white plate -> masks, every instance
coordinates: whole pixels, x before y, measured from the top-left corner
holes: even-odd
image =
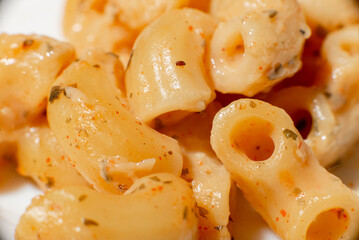
[[[46,35],[57,39],[64,40],[62,33],[61,27],[64,4],[65,0],[0,0],[0,33],[16,33],[31,34],[33,33]],[[12,240],[15,227],[22,213],[23,213],[33,197],[42,192],[30,181],[17,175],[13,166],[8,165],[4,166],[0,166],[0,240]],[[254,212],[245,200],[241,197],[241,207],[244,216],[239,219],[237,231],[241,239],[252,240],[256,240],[260,239],[267,240],[275,240],[279,239],[266,225],[258,214]],[[346,162],[346,165],[334,172],[343,179],[344,183],[348,184],[354,189],[359,190],[359,161],[355,161],[359,158],[359,153],[350,161]],[[6,174],[1,176],[5,170]]]

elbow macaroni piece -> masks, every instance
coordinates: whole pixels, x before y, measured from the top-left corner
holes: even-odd
[[[15,240],[28,239],[57,240],[65,239],[82,240],[100,239],[107,240],[123,239],[130,240],[165,240],[169,239],[178,240],[194,240],[197,236],[197,221],[195,202],[192,196],[192,191],[187,183],[183,180],[170,174],[160,173],[139,179],[124,196],[108,193],[100,193],[87,187],[75,186],[47,191],[45,195],[34,198],[30,206],[21,218],[16,230]]]
[[[126,84],[126,93],[131,109],[138,118],[145,122],[149,122],[159,116],[166,113],[180,110],[193,112],[204,110],[209,102],[213,100],[214,96],[214,91],[210,86],[206,74],[206,70],[203,62],[206,42],[212,34],[217,22],[208,15],[197,10],[189,9],[182,10],[175,10],[162,16],[146,28],[139,36],[134,45],[132,57],[127,67],[125,80]]]
[[[40,115],[46,108],[46,102],[47,94],[53,82],[60,73],[66,67],[74,60],[75,54],[73,47],[66,43],[61,42],[45,37],[33,35],[14,35],[0,34],[0,87],[1,91],[0,98],[0,126],[1,132],[7,131],[8,133],[23,126]]]
[[[288,115],[282,110],[262,101],[249,99],[242,99],[234,102],[219,112],[214,119],[211,137],[211,145],[219,158],[230,172],[232,177],[243,191],[246,198],[272,228],[276,232],[284,239],[294,240],[299,239],[313,240],[324,239],[352,239],[357,234],[359,202],[358,197],[337,178],[322,168],[312,154],[311,150],[303,141]]]
[[[83,186],[88,186],[88,184],[75,168],[71,166],[71,164],[60,146],[52,132],[46,124],[42,124],[38,126],[28,127],[23,135],[19,138],[17,146],[17,156],[18,172],[22,175],[31,177],[40,187],[44,191],[49,188],[55,188],[78,185]]]
[[[64,33],[75,46],[80,55],[86,54],[87,50],[91,48],[100,48],[110,52],[114,52],[120,56],[122,63],[127,63],[131,51],[132,45],[140,30],[164,13],[176,8],[184,7],[188,2],[188,0],[133,0],[129,1],[125,0],[68,0],[66,6],[64,18]]]
[[[183,119],[180,123],[162,130],[165,134],[178,140],[183,152],[184,160],[184,164],[182,172],[182,177],[191,183],[195,200],[199,208],[199,222],[198,227],[200,240],[204,240],[231,239],[227,228],[229,216],[229,198],[231,183],[231,178],[228,172],[215,155],[210,145],[209,139],[212,122],[214,115],[220,108],[219,104],[211,103],[205,111],[201,113],[194,113]]]
[[[116,79],[112,71],[108,72],[113,67],[106,67],[106,64],[116,67],[117,58],[108,54],[104,54],[107,58],[107,62],[96,62],[91,58],[93,62],[82,60],[74,63],[64,71],[62,75],[55,82],[50,95],[50,101],[47,110],[49,124],[56,138],[76,168],[94,188],[101,191],[120,192],[125,190],[139,177],[156,172],[169,172],[179,176],[182,168],[182,156],[177,142],[170,138],[159,133],[138,121],[126,108],[126,104],[121,101],[122,93],[115,85]]]
[[[331,31],[341,27],[353,24],[359,22],[359,3],[355,0],[297,0],[303,10],[304,13],[309,24],[314,27],[318,26],[322,27],[328,31]]]
[[[285,1],[253,1],[251,6],[247,1],[239,0],[233,0],[231,1],[214,1],[211,13],[223,21],[218,26],[214,33],[210,44],[207,62],[210,67],[210,71],[214,84],[216,90],[225,93],[239,93],[248,96],[252,96],[264,90],[266,90],[283,79],[291,76],[299,70],[301,66],[301,54],[305,40],[310,36],[311,32],[297,3],[295,0]]]
[[[327,63],[327,67],[322,70],[322,77],[327,89],[325,90],[331,95],[330,100],[334,111],[347,111],[346,109],[350,108],[357,104],[359,100],[358,93],[359,95],[359,71],[358,67],[359,63],[359,39],[358,37],[359,25],[352,25],[354,26],[349,26],[331,33],[327,36],[323,43],[321,51],[323,57]]]
[[[319,89],[296,86],[275,92],[269,96],[268,101],[272,104],[285,110],[292,119],[296,127],[305,141],[313,151],[316,158],[323,167],[329,167],[335,163],[340,157],[344,155],[353,144],[352,135],[350,132],[354,130],[347,125],[342,125],[351,130],[345,131],[340,127],[343,123],[338,115],[333,112],[329,100]]]

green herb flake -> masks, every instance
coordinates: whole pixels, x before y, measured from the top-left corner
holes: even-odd
[[[88,197],[86,196],[88,195],[84,194],[80,196],[79,195],[78,201],[82,202],[83,201]]]
[[[128,61],[126,69],[129,68],[130,65],[133,57],[134,51],[135,50],[132,50],[129,58],[129,61]]]
[[[159,176],[153,176],[149,178],[154,181],[158,182],[162,181],[157,177]]]
[[[182,171],[181,175],[187,175],[189,172],[188,168],[184,168],[186,169],[182,169]]]
[[[67,124],[71,122],[72,119],[70,118],[72,117],[68,117],[65,122],[67,123]]]
[[[250,107],[255,108],[257,107],[257,105],[254,101],[250,101]]]
[[[34,41],[33,39],[25,39],[23,42],[23,48],[31,47],[33,45]]]
[[[186,220],[187,220],[188,212],[188,207],[186,206],[183,211],[183,219]]]
[[[91,219],[84,218],[83,220],[83,224],[86,226],[98,226],[99,224],[95,221]]]
[[[269,16],[270,19],[271,17],[271,19],[277,16],[278,12],[277,10],[268,10],[267,12]]]
[[[145,189],[145,184],[142,183],[139,187],[139,190]]]
[[[222,229],[223,227],[223,225],[217,225],[219,226],[215,226],[214,229],[218,230],[218,231]]]
[[[283,67],[281,63],[277,63],[276,65],[275,63],[274,71],[272,71],[272,72],[268,77],[269,80],[277,80],[275,79],[279,78],[279,74],[281,70]]]
[[[199,215],[204,218],[207,219],[208,210],[199,206],[198,207],[199,211]]]
[[[302,29],[300,29],[299,32],[303,35],[305,35],[306,32]]]
[[[170,180],[162,182],[165,184],[171,184],[173,182]]]
[[[296,197],[300,195],[302,192],[303,191],[299,188],[295,188],[293,191],[293,193]]]
[[[57,99],[58,99],[60,95],[63,91],[63,90],[64,89],[59,86],[53,86],[51,89],[49,98],[49,102],[52,103]]]
[[[48,188],[50,188],[54,186],[55,182],[54,178],[52,177],[46,177],[46,184]]]
[[[124,184],[119,184],[118,187],[121,192],[124,192],[128,190],[128,186]]]
[[[283,132],[283,134],[284,134],[286,138],[293,138],[291,139],[296,140],[298,136],[291,130],[287,129],[286,128]]]

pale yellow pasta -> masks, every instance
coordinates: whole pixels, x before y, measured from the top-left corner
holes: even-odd
[[[359,22],[359,3],[355,0],[298,0],[298,2],[302,8],[308,22],[312,27],[320,27],[325,29],[329,31]]]
[[[338,112],[349,111],[348,109],[358,104],[359,98],[359,76],[358,78],[359,72],[359,39],[358,37],[359,25],[353,25],[330,33],[326,38],[323,43],[321,51],[323,57],[327,63],[327,68],[322,69],[322,80],[327,88],[326,90],[330,95],[330,101],[334,110],[338,110]]]
[[[73,47],[66,43],[61,42],[45,37],[33,35],[14,35],[0,34],[0,87],[1,91],[0,98],[0,122],[1,136],[6,130],[6,135],[10,135],[12,131],[19,128],[43,113],[46,108],[46,101],[47,95],[52,83],[65,67],[71,63],[75,57]]]
[[[47,188],[73,186],[77,185],[84,186],[88,186],[88,184],[73,166],[60,146],[46,122],[45,122],[37,126],[27,127],[25,133],[18,140],[16,156],[18,167],[18,172],[22,175],[31,177],[38,185],[44,192]]]
[[[295,74],[301,68],[301,54],[305,40],[310,36],[311,32],[297,3],[295,0],[283,1],[278,0],[256,1],[233,0],[231,1],[214,1],[213,6],[220,5],[215,8],[212,7],[211,13],[222,21],[215,30],[213,37],[209,45],[209,50],[207,62],[210,67],[210,73],[214,83],[215,89],[224,93],[239,93],[248,96],[252,96],[262,91],[267,90],[276,83]]]
[[[164,13],[172,9],[183,7],[188,3],[188,0],[130,0],[111,0],[107,1],[101,0],[68,0],[65,11],[64,22],[64,33],[75,46],[81,55],[86,53],[89,48],[100,48],[106,51],[114,52],[119,55],[123,64],[126,64],[129,58],[133,42],[139,33],[144,27]]]
[[[312,149],[315,156],[323,167],[329,167],[334,164],[352,147],[355,142],[355,126],[346,121],[351,120],[346,117],[344,118],[335,114],[332,109],[328,99],[318,88],[310,88],[295,86],[272,93],[267,100],[274,105],[283,109],[289,114],[298,130],[301,134],[305,141]],[[358,114],[353,113],[356,117]]]
[[[49,191],[43,196],[39,196],[33,199],[32,203],[21,218],[16,230],[15,239],[41,240],[56,240],[67,239],[80,240],[101,239],[105,240],[118,239],[135,240],[152,239],[195,240],[197,235],[197,220],[195,204],[190,187],[184,180],[170,174],[160,173],[139,179],[124,196],[108,193],[100,193],[87,187],[79,186],[68,187]]]
[[[182,149],[184,160],[184,164],[182,174],[183,178],[191,182],[193,191],[194,197],[199,207],[199,222],[198,226],[199,234],[199,239],[207,240],[230,239],[230,235],[227,228],[229,216],[229,195],[231,184],[231,178],[228,172],[215,155],[211,148],[209,140],[212,121],[215,114],[219,109],[220,105],[212,102],[203,113],[195,113],[185,118],[179,123],[164,130],[164,133],[177,139]]]
[[[106,65],[116,65],[118,61],[114,56],[107,54],[107,62],[100,61],[96,64],[91,56],[91,64],[85,60],[81,60],[68,67],[53,85],[47,110],[49,124],[60,145],[72,162],[75,167],[94,188],[100,191],[123,192],[138,178],[156,172],[169,172],[179,176],[182,168],[182,157],[177,141],[159,133],[137,120],[126,108],[125,104],[121,99],[122,93],[115,85],[115,77]]]
[[[175,10],[163,15],[156,21],[151,24],[140,34],[135,43],[133,48],[132,57],[127,68],[125,80],[126,84],[126,93],[131,109],[138,118],[145,122],[149,122],[157,117],[169,112],[180,111],[178,110],[192,112],[204,110],[209,102],[213,100],[214,96],[214,91],[210,86],[203,61],[205,50],[206,42],[213,32],[216,25],[216,21],[208,15],[197,10],[191,9],[184,9],[182,10]]]
[[[225,108],[218,112],[214,120],[211,136],[211,145],[219,158],[231,174],[233,178],[244,193],[245,197],[276,233],[284,239],[294,240],[299,239],[313,240],[336,239],[353,239],[357,233],[359,202],[358,197],[337,178],[326,171],[315,158],[310,149],[304,142],[290,118],[283,110],[261,101],[249,99],[242,99],[234,102]]]

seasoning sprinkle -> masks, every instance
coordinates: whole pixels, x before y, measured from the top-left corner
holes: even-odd
[[[95,221],[91,219],[84,218],[83,220],[83,224],[86,226],[98,226],[99,224]]]
[[[31,46],[32,44],[33,46],[34,40],[30,39],[27,39],[23,41],[23,48],[26,48]]]
[[[188,168],[184,168],[186,169],[182,169],[182,171],[181,175],[185,175],[189,173],[189,172]]]
[[[300,29],[299,32],[303,35],[305,35],[306,32],[302,29]]]
[[[274,18],[278,13],[278,11],[276,10],[268,10],[267,13],[269,14],[269,18]]]
[[[214,229],[219,230],[221,230],[223,227],[223,225],[217,225],[219,226],[215,226]]]
[[[46,177],[46,182],[47,180],[46,184],[48,188],[50,188],[54,186],[55,182],[54,178],[52,177]]]
[[[157,177],[159,176],[153,176],[149,178],[154,181],[158,182],[162,181]]]
[[[60,95],[63,91],[63,89],[59,86],[53,86],[51,89],[49,98],[49,102],[52,103],[57,99],[58,99]]]
[[[139,187],[139,190],[141,190],[145,188],[145,184],[142,183]]]
[[[183,61],[177,61],[176,64],[176,66],[184,66],[187,64]]]
[[[269,80],[274,80],[278,78],[280,76],[278,76],[280,72],[280,71],[283,67],[281,63],[277,63],[274,68],[274,71],[268,76]]]
[[[198,207],[199,211],[199,215],[204,218],[207,219],[208,210],[199,206]]]
[[[78,200],[81,202],[84,201],[87,197],[87,195],[86,194],[82,194],[84,195],[79,196]]]
[[[119,184],[118,187],[120,191],[124,192],[128,190],[128,186],[124,184]]]
[[[255,108],[257,107],[257,105],[254,101],[250,101],[250,107]]]
[[[173,182],[170,180],[162,182],[165,184],[169,184]]]
[[[292,138],[294,140],[298,139],[297,138],[297,134],[295,134],[292,130],[286,129],[283,131],[283,135],[284,134],[286,138]]]
[[[188,211],[188,207],[187,206],[184,208],[183,215],[183,219],[186,220],[187,220]]]
[[[171,155],[174,153],[172,151],[168,151],[168,154]]]

